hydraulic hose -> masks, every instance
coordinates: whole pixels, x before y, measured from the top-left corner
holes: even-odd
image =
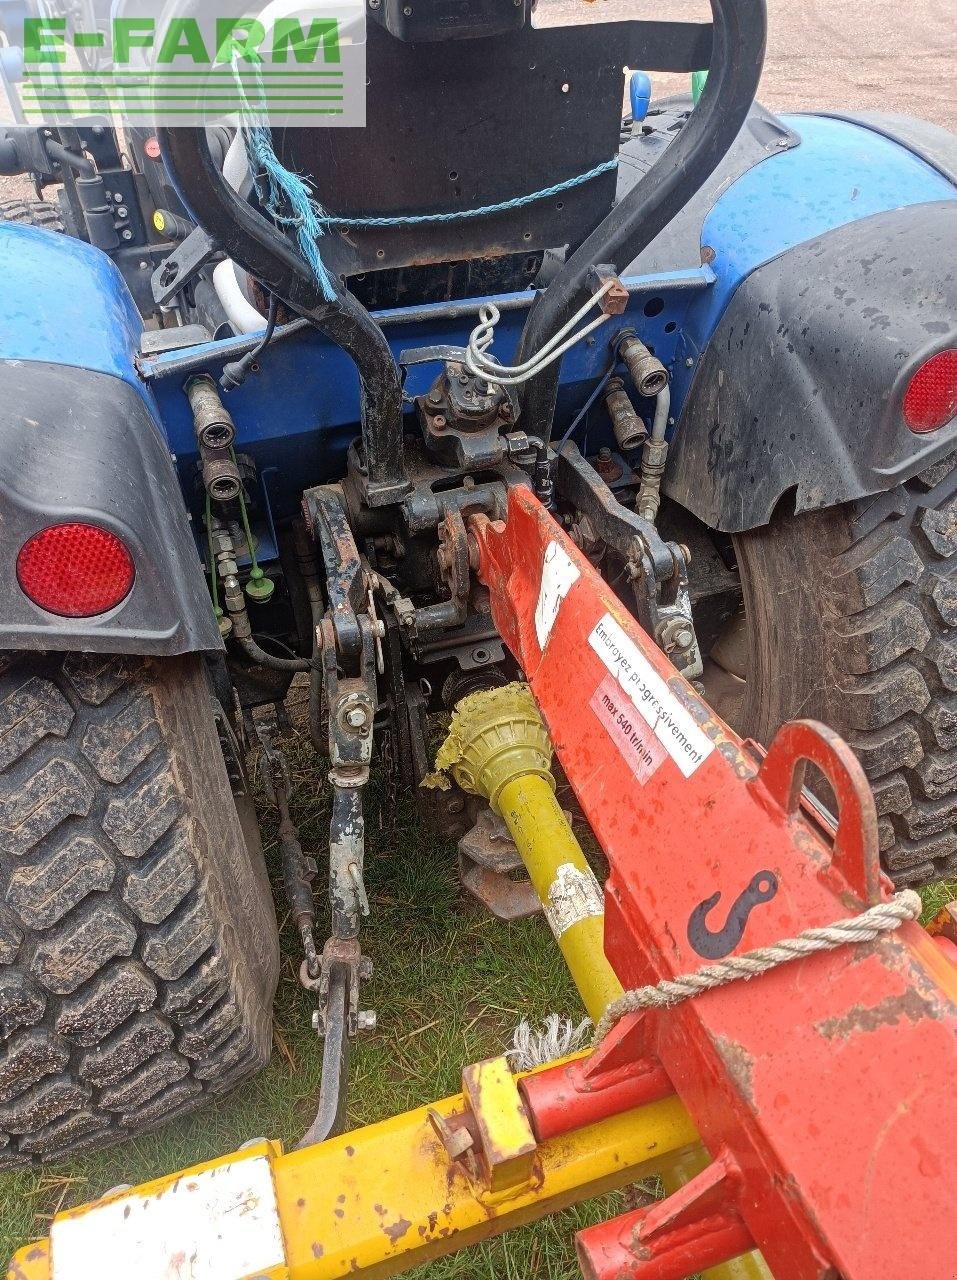
[[[315,658],[283,658],[275,656],[262,649],[251,637],[236,636],[236,640],[242,650],[253,662],[279,671],[290,672],[308,672],[314,669],[316,662]]]
[[[712,57],[704,93],[690,118],[653,167],[584,241],[531,307],[514,360],[518,365],[560,328],[589,297],[589,269],[596,264],[613,264],[620,273],[654,239],[712,174],[737,137],[755,97],[763,63],[766,41],[767,21],[765,0],[711,0],[713,23]],[[551,436],[560,366],[555,362],[526,383],[520,392],[525,430],[549,440]]]
[[[232,189],[211,152],[205,128],[165,128],[157,130],[164,160],[174,186],[191,216],[232,259],[261,281],[265,288],[306,318],[350,355],[358,368],[364,461],[368,476],[367,497],[370,507],[385,505],[399,498],[409,487],[403,462],[402,395],[398,369],[382,330],[336,276],[332,277],[337,296],[332,304],[323,300],[309,267],[283,233]]]

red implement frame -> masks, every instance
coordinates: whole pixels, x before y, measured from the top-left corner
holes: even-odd
[[[751,981],[733,983],[661,1013],[633,1014],[615,1029],[617,1061],[631,1052],[650,1095],[662,1087],[659,1063],[692,1115],[715,1163],[667,1201],[581,1233],[578,1243],[583,1272],[590,1277],[677,1278],[758,1245],[777,1280],[954,1280],[957,1260],[949,1246],[957,1201],[953,1138],[957,1130],[957,967],[915,922],[876,942],[804,958]],[[504,525],[477,516],[470,522],[481,577],[490,589],[495,623],[530,682],[565,772],[609,860],[604,949],[626,989],[685,974],[710,962],[852,916],[889,894],[879,870],[874,803],[856,757],[836,735],[809,721],[782,727],[764,758],[716,718],[531,493],[513,488]],[[800,791],[807,760],[827,775],[840,809],[835,834]]]

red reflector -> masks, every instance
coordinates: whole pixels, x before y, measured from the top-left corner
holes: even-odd
[[[957,349],[953,348],[941,352],[927,360],[912,376],[903,400],[903,415],[906,423],[913,432],[922,433],[934,431],[944,425],[957,415]]]
[[[130,591],[135,576],[132,560],[123,543],[112,532],[82,522],[49,526],[33,536],[22,546],[17,558],[17,576],[21,589],[37,605],[49,612],[68,617],[85,617],[103,613],[121,602]]]

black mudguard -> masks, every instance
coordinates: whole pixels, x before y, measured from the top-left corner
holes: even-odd
[[[713,528],[735,533],[766,524],[785,493],[799,511],[828,507],[892,488],[957,448],[957,418],[931,434],[913,435],[902,418],[901,403],[912,373],[934,353],[957,345],[957,199],[884,212],[840,227],[792,249],[754,271],[738,288],[701,359],[676,429],[664,485],[667,494]]]
[[[169,449],[141,394],[132,385],[108,374],[47,362],[0,360],[0,650],[75,650],[161,656],[220,650],[222,643]],[[47,525],[72,520],[96,524],[118,534],[131,553],[135,569],[134,586],[125,601],[109,612],[94,618],[72,619],[51,614],[35,606],[20,589],[16,573],[17,553],[26,540]]]

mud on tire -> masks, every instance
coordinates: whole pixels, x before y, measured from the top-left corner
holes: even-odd
[[[822,512],[777,515],[768,527],[735,537],[750,637],[750,658],[743,706],[733,718],[739,729],[767,743],[780,723],[796,717],[817,717],[836,727],[856,750],[872,784],[878,809],[881,856],[886,870],[900,884],[920,883],[957,872],[957,455],[951,455],[910,481],[886,493]]]
[[[205,675],[199,657],[153,661],[127,658],[53,655],[13,659],[0,676],[0,1168],[40,1162],[146,1130],[229,1089],[264,1064],[270,1053],[272,1004],[278,973],[278,942],[273,905],[259,847],[247,847],[219,748]]]

